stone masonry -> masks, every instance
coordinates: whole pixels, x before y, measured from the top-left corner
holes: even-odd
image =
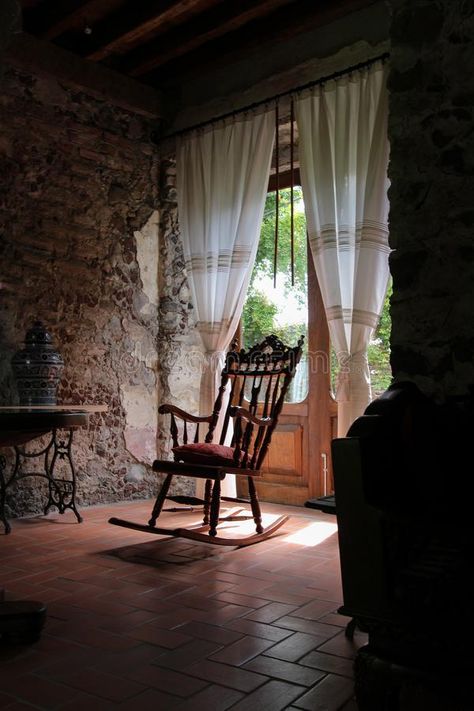
[[[159,389],[157,376],[159,175],[156,147],[150,140],[154,122],[48,78],[8,69],[3,76],[0,101],[1,221],[0,225],[1,281],[0,298],[1,328],[0,390],[2,404],[15,401],[16,392],[10,369],[11,356],[19,347],[27,329],[37,317],[49,328],[66,363],[58,395],[63,403],[107,403],[108,413],[92,417],[89,431],[77,431],[75,455],[78,472],[78,503],[91,504],[149,495],[156,489],[156,477],[148,474],[156,452],[157,412]],[[40,479],[25,479],[8,499],[11,515],[41,510],[42,492]]]
[[[160,401],[174,404],[189,412],[199,414],[199,390],[203,349],[199,335],[196,330],[190,292],[184,268],[183,250],[179,231],[176,190],[176,170],[174,157],[166,157],[161,164],[160,206],[161,222],[159,285],[160,296],[159,311],[160,332],[158,342],[160,370]],[[170,457],[169,417],[165,416],[159,419],[158,452],[164,458]],[[173,484],[173,493],[193,494],[195,489],[195,480],[180,477]]]
[[[434,394],[439,398],[464,394],[474,383],[474,321],[472,316],[474,305],[474,248],[473,237],[474,215],[474,147],[473,139],[474,73],[470,70],[474,61],[474,7],[472,2],[461,0],[393,0],[392,7],[389,139],[391,144],[390,177],[390,236],[392,249],[391,266],[394,286],[392,304],[392,368],[396,378],[414,380],[425,392]]]

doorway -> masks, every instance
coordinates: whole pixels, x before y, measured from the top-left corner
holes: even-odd
[[[331,361],[329,336],[326,319],[307,239],[302,189],[298,184],[294,186],[293,209],[293,249],[291,243],[291,213],[290,176],[284,173],[279,176],[279,196],[270,182],[266,203],[258,251],[248,289],[241,322],[241,344],[246,348],[257,343],[272,332],[288,345],[295,345],[301,335],[306,336],[303,354],[273,437],[271,447],[263,465],[264,477],[256,482],[259,496],[263,501],[302,506],[307,499],[331,493],[333,489],[330,444],[337,431],[337,406],[331,391]],[[278,199],[278,240],[275,254],[275,220]]]

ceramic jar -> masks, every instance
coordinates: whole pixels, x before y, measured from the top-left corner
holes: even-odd
[[[61,355],[54,350],[52,337],[40,321],[35,321],[32,327],[26,334],[24,348],[16,353],[12,359],[12,367],[16,382],[20,401],[20,405],[56,405],[56,393],[64,363]]]

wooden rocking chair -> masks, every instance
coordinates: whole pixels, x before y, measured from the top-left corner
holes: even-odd
[[[173,444],[174,461],[156,460],[153,464],[153,471],[166,474],[147,526],[115,518],[108,520],[112,524],[162,535],[180,536],[199,541],[221,545],[240,546],[252,544],[266,539],[285,523],[287,516],[281,516],[264,529],[254,479],[262,475],[260,468],[265,457],[283,405],[285,396],[301,356],[303,341],[302,336],[295,347],[285,346],[276,336],[272,335],[247,351],[237,349],[237,342],[233,342],[221,375],[221,382],[212,414],[208,416],[194,416],[168,403],[160,406],[159,413],[171,415],[170,432]],[[178,501],[181,497],[168,497],[168,491],[174,475],[206,479],[203,502],[204,514],[202,524],[174,529],[158,527],[156,523],[167,497]],[[256,533],[245,537],[233,538],[219,536],[217,528],[220,521],[236,521],[251,518],[239,515],[244,509],[233,509],[220,519],[221,483],[227,473],[247,477],[249,497]],[[220,417],[224,394],[230,382],[230,391],[227,408],[223,414],[220,444],[213,444],[213,436]],[[208,427],[204,442],[200,442],[199,429],[201,424],[207,423]],[[182,421],[182,444],[180,444],[177,419]],[[234,423],[230,447],[224,444],[231,432],[230,423]],[[188,428],[190,424],[196,427],[190,444]],[[226,501],[243,501],[226,497]]]

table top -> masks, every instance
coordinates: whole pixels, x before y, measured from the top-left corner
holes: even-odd
[[[86,425],[89,419],[90,413],[83,411],[58,411],[26,410],[18,410],[12,409],[0,411],[0,432],[11,431],[42,431],[46,432],[52,429],[63,427],[74,427]]]
[[[64,428],[69,429],[87,426],[91,413],[107,411],[105,406],[3,406],[0,409],[0,447],[23,444],[53,430]]]

